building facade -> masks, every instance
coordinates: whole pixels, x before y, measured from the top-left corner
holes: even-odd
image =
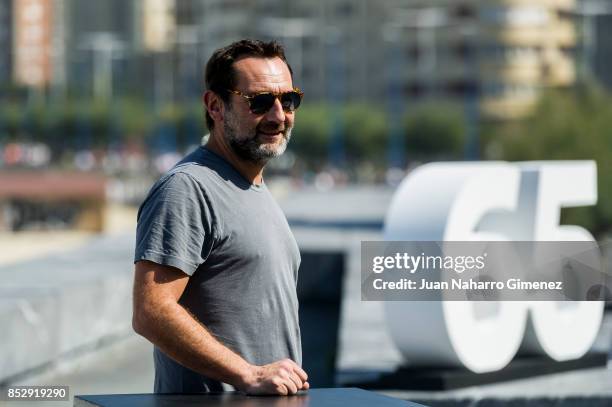
[[[578,41],[575,25],[575,0],[426,0],[356,0],[305,1],[289,3],[272,0],[258,2],[209,0],[203,1],[200,37],[205,40],[202,55],[209,55],[216,48],[234,39],[251,36],[278,39],[286,45],[288,56],[295,66],[296,79],[308,92],[309,100],[327,100],[386,103],[399,90],[407,104],[436,99],[461,101],[475,99],[484,117],[507,119],[520,117],[528,113],[542,90],[548,87],[570,87],[576,80],[576,52]]]
[[[461,100],[468,98],[477,98],[480,110],[486,117],[505,119],[520,117],[528,113],[542,90],[547,87],[570,87],[576,80],[575,59],[577,37],[574,25],[574,0],[540,0],[536,1],[516,0],[468,0],[462,1],[438,0],[433,1],[397,1],[393,6],[396,10],[390,14],[390,26],[402,35],[395,34],[396,41],[404,48],[404,80],[408,97],[414,99],[440,98]]]
[[[383,104],[402,99],[408,105],[437,99],[475,102],[486,117],[508,119],[525,115],[545,87],[570,87],[576,80],[576,50],[579,42],[576,27],[575,0],[306,0],[298,2],[275,0],[162,0],[85,2],[77,0],[0,0],[0,42],[12,41],[22,28],[20,23],[12,23],[15,2],[53,3],[53,18],[50,81],[61,86],[75,86],[83,93],[107,99],[120,92],[141,92],[145,97],[163,101],[191,99],[204,88],[203,75],[205,62],[215,49],[239,38],[277,39],[284,44],[295,73],[295,83],[306,91],[308,101],[357,102]],[[15,65],[14,54],[0,58],[0,82],[7,65]],[[605,61],[596,59],[594,69],[606,73]],[[602,26],[597,29],[602,33],[611,28]]]
[[[0,0],[0,84],[7,84],[10,82],[12,74],[12,4],[11,0]]]

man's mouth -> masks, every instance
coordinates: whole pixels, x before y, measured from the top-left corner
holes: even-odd
[[[258,134],[262,135],[264,137],[269,138],[273,138],[284,135],[283,134],[283,132],[281,131],[268,132],[266,131],[258,131]]]

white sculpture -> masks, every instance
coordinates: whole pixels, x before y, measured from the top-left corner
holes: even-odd
[[[562,161],[558,162],[531,162],[515,164],[500,162],[452,163],[433,163],[418,168],[401,183],[393,199],[385,220],[384,239],[389,241],[480,241],[519,240],[542,241],[594,241],[592,235],[581,227],[559,225],[561,207],[593,205],[597,200],[595,163],[591,161]],[[520,348],[524,352],[546,354],[556,360],[566,360],[581,357],[590,349],[600,325],[603,314],[603,302],[469,302],[465,301],[393,302],[385,302],[389,328],[394,341],[407,361],[414,365],[464,366],[477,373],[496,371],[508,364]],[[600,259],[590,258],[593,264]]]

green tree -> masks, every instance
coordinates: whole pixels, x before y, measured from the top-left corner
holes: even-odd
[[[327,160],[328,146],[331,116],[327,105],[323,104],[311,104],[302,106],[296,113],[296,119],[289,148],[296,153],[297,158],[304,162],[309,168],[319,168],[323,166]]]
[[[577,224],[585,227],[598,236],[609,231],[612,225],[612,97],[596,86],[591,84],[577,87],[571,90],[551,90],[545,93],[536,106],[533,114],[522,120],[512,123],[493,126],[488,149],[495,154],[489,158],[501,158],[507,160],[596,160],[598,175],[598,204],[593,207],[564,209],[562,213],[562,223]]]
[[[371,105],[357,104],[345,106],[343,116],[345,135],[344,139],[349,163],[355,164],[366,161],[378,165],[382,165],[385,163],[386,155],[388,131],[386,116],[384,112]]]
[[[461,111],[457,106],[442,103],[419,105],[407,114],[404,121],[406,145],[408,156],[419,161],[427,161],[443,159],[461,159],[465,141],[465,122]]]

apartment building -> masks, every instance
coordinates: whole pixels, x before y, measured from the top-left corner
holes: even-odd
[[[396,10],[390,14],[390,26],[402,34],[396,34],[396,39],[404,49],[403,61],[406,68],[403,74],[409,99],[445,98],[458,100],[476,98],[483,115],[490,118],[509,119],[520,117],[527,114],[543,88],[571,86],[576,79],[575,56],[577,37],[574,25],[574,0],[463,0],[429,0],[425,1],[396,1],[391,7]]]
[[[64,47],[64,52],[55,52],[54,67],[82,87],[98,94],[111,80],[119,90],[155,89],[154,82],[163,82],[164,99],[188,97],[201,89],[205,62],[215,49],[237,39],[247,37],[279,40],[286,45],[288,57],[293,65],[296,84],[305,89],[308,101],[329,100],[385,104],[402,98],[406,105],[437,99],[476,102],[485,117],[505,119],[520,117],[528,112],[543,88],[569,86],[575,82],[578,39],[576,27],[576,0],[306,0],[298,2],[275,0],[161,0],[85,2],[74,0],[35,0],[56,3],[54,17],[62,15],[65,20],[63,31],[54,35]],[[11,17],[10,4],[18,0],[0,0],[0,43],[15,30],[3,34],[1,21]],[[603,61],[594,67],[604,73]],[[54,81],[61,80],[62,75],[53,74]],[[56,42],[53,49],[62,51]],[[5,65],[9,58],[0,58]]]
[[[307,88],[309,101],[325,99],[383,103],[396,96],[398,86],[406,103],[417,103],[435,98],[462,101],[475,97],[483,115],[490,118],[511,119],[527,114],[543,88],[571,86],[576,80],[575,60],[578,40],[575,25],[575,0],[356,0],[305,1],[289,3],[272,0],[253,2],[245,0],[210,0],[202,2],[201,38],[206,39],[202,55],[209,55],[216,47],[238,38],[249,36],[276,38],[286,44],[288,56],[296,68],[296,82]]]
[[[0,0],[0,84],[6,83],[10,82],[12,69],[12,54],[10,51],[12,47],[12,19],[11,0]]]

